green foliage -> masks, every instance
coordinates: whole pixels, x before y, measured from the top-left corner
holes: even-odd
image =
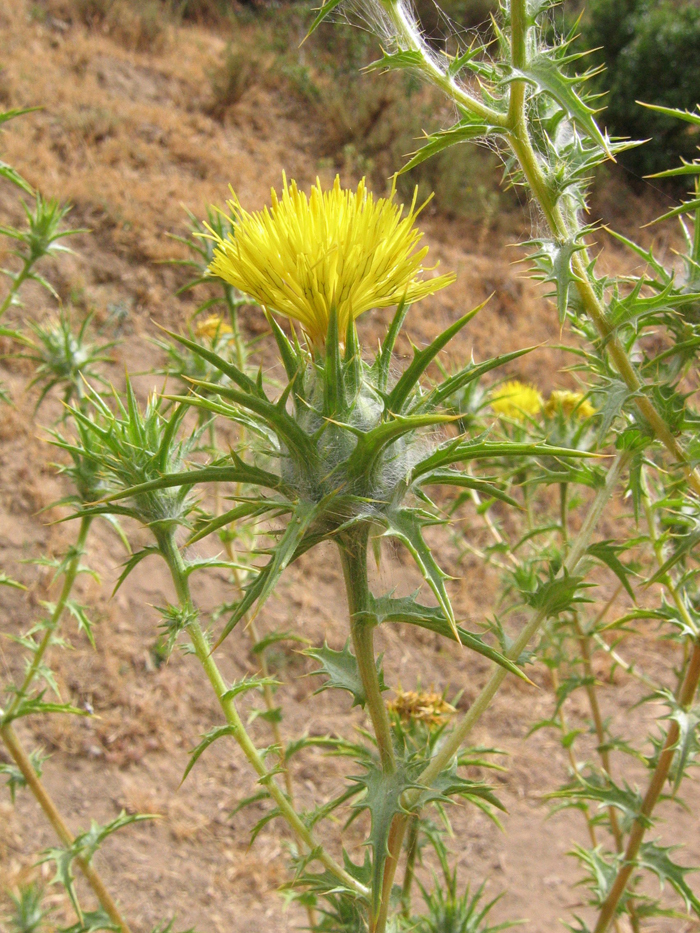
[[[639,177],[666,169],[675,158],[693,159],[700,137],[697,132],[690,132],[668,115],[641,108],[638,102],[679,109],[693,109],[697,102],[697,89],[700,83],[700,11],[694,2],[665,0],[592,0],[586,7],[581,29],[580,48],[597,49],[590,58],[605,65],[605,71],[597,80],[598,87],[607,91],[603,121],[612,135],[647,141],[644,145],[623,154],[621,162]]]
[[[22,201],[27,224],[22,228],[7,226],[0,226],[0,234],[14,241],[14,254],[22,261],[22,268],[16,273],[2,269],[4,275],[10,279],[13,290],[13,303],[19,303],[16,290],[21,283],[27,279],[36,281],[57,298],[55,291],[49,282],[38,274],[32,271],[35,264],[45,256],[72,251],[62,241],[67,237],[87,232],[81,229],[64,229],[64,220],[72,208],[67,205],[62,205],[55,199],[47,200],[37,193],[32,207]],[[3,304],[2,311],[7,309]]]
[[[34,363],[35,375],[29,387],[39,386],[41,391],[35,407],[36,413],[51,390],[58,386],[62,392],[62,401],[66,405],[74,401],[79,404],[85,395],[85,388],[88,382],[107,384],[96,364],[112,361],[107,351],[115,345],[115,341],[93,344],[88,341],[87,332],[92,319],[92,313],[86,316],[76,330],[69,314],[63,308],[57,317],[49,319],[43,323],[29,321],[28,325],[33,336],[26,338],[26,350],[20,355]]]
[[[104,491],[137,488],[181,468],[198,439],[200,431],[194,431],[184,439],[177,439],[177,432],[186,413],[184,405],[165,412],[162,397],[152,395],[142,411],[131,385],[127,380],[125,400],[115,393],[112,397],[114,411],[95,389],[91,389],[88,400],[91,410],[89,415],[76,409],[72,410],[74,420],[79,427],[79,436],[75,442],[61,441],[59,445],[70,452],[77,463],[86,461],[95,465],[96,478],[92,481],[103,485]],[[93,515],[133,515],[156,530],[165,531],[186,521],[194,506],[186,488],[172,491],[168,488],[135,492],[124,505],[96,505],[82,513]],[[82,443],[84,438],[89,439],[86,445]]]
[[[324,683],[314,693],[333,688],[345,690],[351,694],[353,698],[352,706],[358,705],[364,708],[366,701],[364,687],[359,673],[356,660],[347,642],[341,651],[336,651],[325,645],[320,648],[310,648],[303,653],[321,663],[321,668],[314,674],[319,674],[325,677]],[[380,689],[386,690],[379,660],[376,665]]]
[[[12,803],[15,803],[17,789],[22,789],[27,787],[27,782],[23,774],[15,764],[11,763],[0,762],[0,774],[6,778],[6,785],[8,789]],[[43,765],[48,757],[38,750],[33,750],[29,756],[30,763],[37,776],[41,778],[43,771]],[[34,890],[33,886],[30,886],[31,890]]]
[[[224,51],[223,59],[220,65],[209,73],[212,93],[212,99],[208,108],[209,113],[214,119],[223,120],[227,110],[238,102],[255,79],[257,63],[251,56],[249,50],[243,51],[229,43]]]
[[[468,883],[461,895],[458,891],[457,869],[450,870],[447,851],[439,838],[434,841],[442,876],[433,875],[433,887],[431,891],[420,885],[425,905],[425,913],[411,919],[411,928],[418,933],[495,933],[517,926],[525,921],[507,921],[493,925],[489,921],[488,915],[499,900],[499,896],[486,903],[482,903],[486,883],[481,884],[473,894]]]
[[[44,891],[38,883],[34,882],[20,886],[17,894],[9,894],[12,905],[12,913],[5,918],[8,925],[8,933],[39,933],[46,928],[45,919],[51,911],[42,907]]]

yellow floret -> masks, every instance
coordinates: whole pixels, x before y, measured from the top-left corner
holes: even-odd
[[[211,230],[216,247],[209,270],[267,308],[299,322],[311,340],[321,346],[325,341],[332,307],[337,310],[340,339],[344,338],[348,322],[370,309],[415,302],[454,281],[454,274],[422,279],[428,246],[416,249],[423,234],[413,226],[420,209],[416,211],[416,195],[405,217],[402,205],[394,203],[395,188],[389,198],[374,198],[362,180],[355,191],[342,188],[337,176],[331,191],[323,191],[319,180],[308,197],[285,178],[280,199],[273,189],[271,207],[251,214],[244,210],[235,194],[228,203],[234,230],[225,240]]]
[[[585,397],[583,393],[561,390],[555,390],[550,395],[544,407],[545,415],[551,417],[560,412],[567,417],[573,416],[580,421],[586,420],[595,414],[597,410]]]
[[[533,386],[515,380],[504,383],[498,390],[497,396],[491,403],[492,409],[500,416],[517,421],[523,421],[540,413],[544,403],[540,392]]]

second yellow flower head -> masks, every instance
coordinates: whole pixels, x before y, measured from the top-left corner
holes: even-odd
[[[235,229],[225,240],[212,231],[217,246],[209,270],[269,309],[299,322],[311,340],[321,346],[325,340],[332,308],[337,309],[339,334],[343,337],[349,322],[370,309],[415,302],[454,281],[454,274],[423,280],[423,261],[429,247],[416,248],[423,234],[413,226],[418,213],[415,198],[405,217],[402,206],[393,202],[394,189],[389,198],[374,198],[362,180],[355,191],[343,189],[337,176],[331,191],[322,191],[319,180],[308,198],[293,182],[284,184],[280,200],[273,189],[271,207],[251,214],[244,210],[235,195],[228,203]]]

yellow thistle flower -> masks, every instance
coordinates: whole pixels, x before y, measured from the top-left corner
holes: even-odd
[[[544,407],[546,417],[553,417],[560,411],[565,417],[569,417],[573,414],[577,420],[584,421],[596,414],[597,410],[585,397],[583,393],[560,390],[555,390],[550,395]]]
[[[544,402],[540,392],[533,386],[515,380],[504,383],[500,388],[497,396],[491,403],[492,409],[499,415],[517,421],[524,421],[528,417],[537,415],[542,410]]]
[[[210,230],[217,247],[208,271],[220,277],[267,308],[299,322],[311,340],[318,345],[324,344],[332,307],[337,311],[339,333],[342,338],[350,321],[370,309],[395,305],[404,300],[410,304],[444,287],[456,279],[453,274],[422,280],[427,246],[415,249],[423,234],[412,226],[421,209],[416,210],[416,194],[407,215],[402,217],[404,206],[393,203],[395,184],[389,198],[375,198],[366,189],[364,178],[355,191],[341,188],[337,175],[332,190],[323,192],[319,180],[308,197],[284,177],[281,200],[273,189],[271,206],[252,214],[245,212],[235,194],[227,203],[235,227],[225,240]]]
[[[395,699],[388,702],[388,709],[405,721],[422,721],[431,726],[441,725],[448,717],[456,712],[455,708],[445,700],[442,695],[433,691],[426,692],[404,691],[397,689]]]
[[[220,315],[212,315],[201,321],[198,321],[195,327],[195,333],[197,337],[206,337],[212,339],[225,334],[232,333],[232,328],[227,324],[223,320]]]

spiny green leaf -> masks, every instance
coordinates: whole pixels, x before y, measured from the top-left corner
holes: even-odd
[[[671,885],[682,898],[687,909],[692,908],[696,915],[700,916],[700,901],[690,887],[685,879],[686,874],[699,870],[694,868],[680,866],[671,861],[669,854],[677,847],[661,847],[654,843],[645,843],[641,846],[637,861],[638,865],[649,870],[655,874],[662,886],[667,882]]]
[[[107,496],[104,501],[108,504],[123,499],[160,489],[214,482],[226,482],[246,484],[273,489],[285,488],[282,478],[258,468],[239,461],[231,466],[217,466],[183,471],[178,473],[166,474],[156,479]]]
[[[215,728],[204,735],[202,741],[194,748],[190,754],[190,759],[183,774],[180,784],[182,785],[188,776],[193,767],[206,749],[217,740],[226,735],[235,735],[235,729],[230,725],[224,725]]]
[[[489,498],[499,499],[516,508],[520,509],[522,505],[497,486],[483,479],[477,478],[466,473],[460,473],[453,471],[437,471],[421,476],[417,485],[432,485],[453,486],[472,489]]]
[[[523,594],[527,602],[532,608],[543,611],[549,616],[553,616],[569,609],[576,600],[576,592],[582,585],[583,577],[566,574],[562,577],[558,577],[541,582],[534,593]]]
[[[414,356],[412,361],[399,379],[387,398],[386,405],[386,410],[397,414],[401,412],[407,399],[408,399],[421,376],[440,351],[466,324],[474,318],[490,299],[485,301],[459,319],[453,324],[440,333],[427,347],[420,351],[414,348]]]
[[[342,0],[327,0],[318,10],[318,12],[305,38],[308,38],[317,28],[330,14],[335,9],[339,6]]]
[[[376,912],[381,895],[385,864],[388,853],[388,840],[392,822],[395,815],[405,811],[400,802],[403,792],[416,786],[415,782],[409,779],[403,766],[400,762],[397,770],[390,774],[383,773],[375,764],[368,765],[365,775],[350,778],[366,791],[365,795],[353,805],[356,810],[369,810],[371,822],[371,829],[367,844],[373,848],[372,868],[372,909]]]
[[[633,790],[626,784],[622,787],[614,783],[608,778],[591,776],[587,779],[580,777],[572,784],[560,790],[547,795],[548,799],[568,799],[578,801],[583,800],[597,802],[600,809],[612,807],[622,812],[627,818],[641,822],[647,828],[652,825],[651,820],[642,814],[642,797],[638,790]]]
[[[191,545],[223,527],[243,519],[263,516],[270,512],[281,514],[294,510],[292,504],[283,500],[265,499],[256,499],[245,502],[207,522],[192,535],[187,542],[187,546]]]
[[[374,365],[377,371],[377,387],[380,392],[386,392],[390,371],[391,362],[395,343],[410,306],[403,299],[399,304],[381,346],[380,351],[377,355]]]
[[[408,412],[412,414],[424,408],[434,408],[449,401],[450,397],[458,392],[467,385],[479,379],[485,374],[531,352],[535,347],[528,347],[487,360],[480,364],[471,363],[467,366],[435,387],[428,395],[418,401]]]
[[[24,775],[14,763],[8,763],[0,762],[0,774],[5,776],[12,803],[15,804],[16,790],[27,787],[27,782]],[[34,771],[40,779],[43,772],[43,764],[49,756],[45,755],[40,751],[36,750],[29,753],[30,762]]]
[[[413,50],[403,50],[398,52],[390,53],[384,52],[382,58],[372,62],[362,70],[366,72],[411,69],[419,68],[425,62],[421,52]]]
[[[26,590],[27,587],[23,584],[9,577],[4,573],[0,571],[0,586],[6,586],[23,590]]]
[[[115,933],[119,933],[121,927],[111,920],[104,909],[100,906],[95,911],[83,911],[81,919],[71,926],[58,928],[57,933],[98,933],[98,931],[115,931]]]
[[[128,825],[149,820],[158,819],[157,815],[149,814],[129,814],[122,810],[119,815],[106,824],[100,824],[92,819],[90,829],[76,836],[71,849],[75,855],[90,861],[95,853],[109,836]]]
[[[700,529],[674,540],[674,553],[668,558],[654,575],[647,581],[646,586],[656,583],[663,579],[666,575],[675,565],[686,557],[700,542]]]
[[[615,544],[613,541],[607,540],[594,543],[588,547],[587,553],[596,558],[606,565],[612,571],[622,584],[632,600],[636,603],[635,595],[629,581],[630,570],[622,563],[617,555],[625,547]]]
[[[386,596],[378,599],[371,597],[371,608],[379,623],[390,622],[411,624],[434,632],[452,640],[456,640],[454,630],[440,607],[428,607],[418,603],[414,597],[393,598]],[[520,668],[501,653],[487,644],[477,635],[468,632],[458,625],[457,632],[461,644],[489,659],[529,683],[531,682]]]
[[[294,556],[309,527],[317,516],[326,508],[327,498],[318,503],[298,501],[283,533],[273,549],[270,561],[258,573],[250,586],[246,588],[245,595],[234,611],[214,647],[220,645],[254,603],[258,612],[275,587],[279,578]]]
[[[601,132],[594,119],[595,110],[586,104],[576,91],[576,85],[580,83],[580,78],[572,78],[565,75],[562,71],[559,63],[546,53],[534,55],[523,69],[513,69],[513,78],[522,78],[553,97],[574,122],[578,124],[607,155],[611,157],[608,140]]]
[[[415,510],[402,509],[393,511],[382,519],[385,529],[384,535],[398,539],[407,547],[423,577],[434,593],[450,628],[454,632],[455,640],[459,638],[454,612],[444,582],[449,577],[438,565],[431,550],[424,540],[422,533],[423,523]]]
[[[475,122],[463,120],[447,130],[440,131],[426,137],[426,143],[414,153],[407,163],[400,169],[400,174],[404,174],[438,153],[454,145],[467,142],[471,142],[486,137],[498,129],[482,122]]]
[[[35,697],[24,697],[20,702],[10,717],[0,715],[0,723],[7,723],[20,718],[31,715],[45,713],[57,713],[81,716],[91,715],[89,711],[67,704],[46,702],[42,699],[45,691],[43,691]]]
[[[307,656],[312,658],[321,664],[321,669],[313,673],[326,676],[326,681],[314,692],[317,694],[327,689],[334,688],[345,690],[352,694],[353,700],[352,707],[357,705],[364,707],[366,700],[365,692],[359,672],[356,659],[347,642],[340,651],[333,650],[326,644],[320,648],[312,648],[302,652]],[[381,690],[388,689],[384,682],[380,659],[377,659],[377,671]]]
[[[369,475],[383,452],[394,442],[407,434],[414,434],[418,429],[457,421],[458,415],[435,413],[421,415],[397,416],[388,421],[382,422],[371,430],[363,433],[358,432],[358,441],[346,463],[346,472],[349,477],[359,477]]]

